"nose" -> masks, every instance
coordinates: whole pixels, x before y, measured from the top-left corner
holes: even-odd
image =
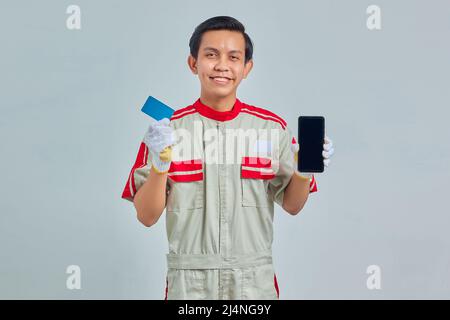
[[[228,71],[229,69],[227,57],[226,55],[222,55],[215,65],[214,69],[218,71]]]

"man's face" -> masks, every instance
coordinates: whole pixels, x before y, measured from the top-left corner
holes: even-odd
[[[246,77],[253,65],[252,59],[245,64],[245,41],[244,37],[241,33],[234,31],[222,30],[206,31],[202,37],[197,60],[190,55],[188,59],[189,66],[194,74],[198,74],[201,83],[202,93],[212,97],[225,97],[236,93],[237,88],[242,79]]]

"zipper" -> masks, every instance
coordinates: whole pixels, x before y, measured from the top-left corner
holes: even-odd
[[[220,255],[221,251],[221,216],[222,218],[221,205],[220,184],[220,183],[219,160],[218,161],[217,166],[217,177],[218,185],[219,193],[218,191],[219,202],[218,200],[219,206],[218,210],[219,220],[219,227],[218,238],[219,247],[218,249]],[[220,269],[219,268],[218,275],[218,296],[221,301],[223,298],[223,289],[221,283],[221,274],[222,270]],[[220,135],[219,124],[217,121],[216,123],[218,147],[220,147]],[[220,159],[220,153],[219,149],[217,150],[218,154],[218,159],[219,159]]]
[[[218,147],[218,154],[217,173],[217,177],[219,193],[218,192],[219,199],[218,204],[219,202],[219,209],[218,207],[219,217],[219,254],[221,251],[221,222],[222,216],[221,203],[220,184],[220,165],[219,167],[220,161],[220,153],[221,155],[220,148],[220,135],[219,124],[220,123],[216,122],[217,135]]]

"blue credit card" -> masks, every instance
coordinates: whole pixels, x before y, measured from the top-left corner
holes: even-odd
[[[164,118],[166,118],[170,119],[174,112],[174,110],[165,104],[155,98],[151,96],[149,96],[141,110],[143,112],[158,121]]]

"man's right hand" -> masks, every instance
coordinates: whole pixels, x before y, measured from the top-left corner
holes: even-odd
[[[164,173],[168,172],[171,162],[171,148],[175,142],[175,138],[174,131],[169,125],[170,121],[167,117],[155,122],[151,123],[144,137],[144,142],[147,146],[151,154],[152,164],[152,168],[158,173]]]

